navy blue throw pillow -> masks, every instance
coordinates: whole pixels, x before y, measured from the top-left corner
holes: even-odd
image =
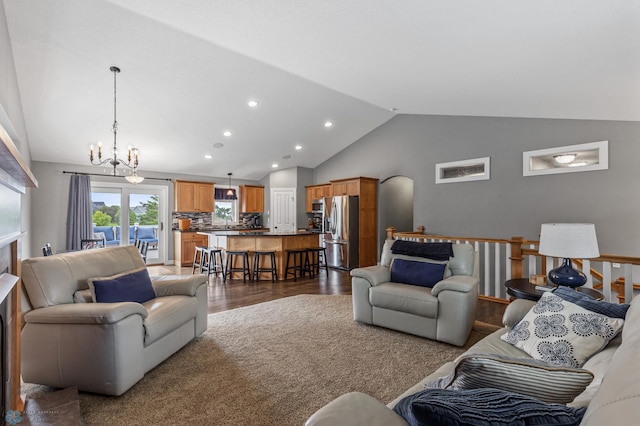
[[[428,389],[403,398],[394,408],[395,412],[401,416],[412,426],[434,425],[445,426],[465,426],[472,425],[476,426],[525,425],[558,425],[579,426],[587,407],[575,408],[560,404],[548,404],[534,398],[511,392],[488,388],[472,390],[456,390]]]
[[[446,265],[445,263],[441,264],[401,259],[394,259],[391,266],[391,282],[410,284],[425,287],[433,287],[435,284],[443,279]]]
[[[147,269],[142,270],[106,279],[90,280],[95,294],[95,301],[102,303],[124,302],[128,301],[133,302],[143,303],[156,297]]]
[[[620,304],[597,300],[585,294],[579,292],[571,288],[563,286],[560,286],[553,291],[554,294],[569,302],[571,302],[585,309],[613,318],[625,319],[626,313],[630,306],[629,304]]]

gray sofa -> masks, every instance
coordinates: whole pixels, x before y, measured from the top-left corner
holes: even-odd
[[[27,259],[22,262],[22,277],[25,293],[21,352],[23,381],[61,388],[77,386],[79,390],[110,395],[120,395],[136,383],[149,371],[204,331],[207,325],[207,278],[202,275],[151,277],[154,298],[145,302],[94,303],[87,280],[97,277],[111,277],[134,271],[145,270],[145,264],[136,248],[131,245]]]
[[[580,425],[589,426],[610,426],[638,424],[640,416],[640,378],[636,368],[640,349],[640,297],[635,297],[627,313],[622,332],[609,342],[605,348],[588,359],[582,368],[593,373],[593,381],[567,405],[575,407],[587,407]],[[405,392],[387,405],[364,393],[356,392],[345,394],[324,406],[308,419],[305,426],[325,426],[339,424],[343,426],[395,426],[406,426],[407,422],[391,409],[406,396],[412,395],[424,389],[426,384],[449,375],[455,368],[456,362],[448,362]],[[458,360],[465,356],[476,354],[495,354],[514,357],[530,358],[527,354],[501,339],[529,310],[535,302],[516,300],[508,306],[503,318],[505,327],[484,338],[466,351]]]
[[[446,278],[435,284],[432,288],[400,283],[391,281],[391,266],[393,259],[399,259],[423,262],[434,262],[421,257],[393,254],[391,250],[394,240],[387,240],[384,245],[379,265],[351,270],[354,319],[360,322],[385,327],[460,346],[466,342],[475,321],[478,293],[478,255],[471,244],[453,244],[453,257],[449,260],[445,274]]]

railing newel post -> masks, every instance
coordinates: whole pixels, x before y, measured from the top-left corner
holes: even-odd
[[[523,262],[522,247],[524,239],[521,235],[512,237],[510,242],[511,246],[511,253],[510,257],[511,265],[511,274],[512,278],[523,278]]]

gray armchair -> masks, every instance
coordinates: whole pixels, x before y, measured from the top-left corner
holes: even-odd
[[[79,390],[110,395],[120,395],[136,383],[149,371],[205,330],[207,323],[207,278],[202,275],[151,277],[154,298],[142,303],[133,302],[95,303],[87,279],[98,277],[112,277],[143,269],[145,265],[138,250],[131,246],[66,253],[52,256],[27,259],[22,262],[22,280],[24,285],[27,308],[23,318],[22,341],[22,377],[25,382],[41,384],[61,388],[77,385]]]
[[[384,327],[460,346],[466,342],[475,321],[478,293],[478,254],[470,244],[453,244],[454,256],[450,258],[447,267],[450,275],[435,284],[432,288],[393,282],[391,280],[391,262],[396,258],[412,260],[412,256],[392,255],[391,250],[392,239],[385,242],[380,265],[356,269],[351,270],[354,319],[360,322]]]

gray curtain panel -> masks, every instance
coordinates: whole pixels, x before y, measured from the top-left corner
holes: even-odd
[[[81,249],[81,239],[92,238],[92,206],[91,195],[90,176],[84,175],[71,175],[70,180],[66,241],[66,250],[77,250]]]

